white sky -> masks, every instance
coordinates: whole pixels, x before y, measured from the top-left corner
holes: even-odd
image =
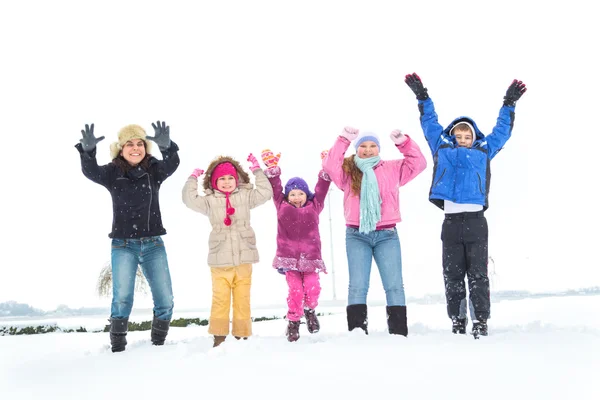
[[[110,352],[108,333],[61,333],[0,337],[0,397],[7,399],[76,399],[137,398],[152,399],[175,398],[210,398],[235,399],[247,396],[264,399],[363,399],[404,398],[462,400],[466,398],[505,399],[599,399],[597,372],[600,365],[596,349],[600,347],[600,319],[589,317],[596,314],[600,303],[600,296],[582,296],[505,301],[493,304],[489,335],[475,342],[470,336],[452,335],[444,304],[409,307],[409,337],[389,335],[386,330],[385,307],[369,307],[369,336],[359,331],[347,332],[344,307],[320,309],[329,315],[320,317],[321,331],[311,336],[302,323],[299,342],[288,343],[284,335],[285,321],[279,320],[253,323],[253,337],[246,341],[236,341],[230,335],[222,346],[214,348],[206,327],[171,328],[164,347],[151,346],[149,331],[129,332],[126,352],[114,354]],[[80,319],[55,320],[63,328],[79,328]],[[255,316],[283,315],[286,309],[256,311]],[[99,317],[95,323],[88,321],[83,325],[91,329],[103,327],[107,319]],[[142,321],[152,317],[150,313],[133,320]]]
[[[75,145],[85,124],[95,122],[97,135],[107,136],[98,146],[99,163],[109,163],[108,147],[122,126],[136,122],[151,132],[151,122],[164,119],[171,127],[171,137],[180,147],[181,167],[161,188],[161,207],[177,308],[206,307],[210,302],[210,277],[206,257],[209,227],[206,218],[187,209],[181,201],[181,188],[194,167],[204,168],[216,155],[227,154],[241,161],[266,147],[282,152],[283,180],[300,174],[313,186],[320,166],[320,151],[331,146],[344,125],[373,130],[381,135],[383,158],[398,157],[387,134],[398,127],[415,139],[427,157],[429,168],[401,191],[401,238],[406,293],[409,297],[442,292],[440,231],[443,213],[427,201],[433,163],[420,127],[415,97],[403,81],[405,73],[418,72],[434,101],[443,126],[459,115],[469,115],[486,134],[494,125],[506,89],[514,77],[523,80],[529,89],[517,105],[514,135],[493,162],[489,212],[490,254],[494,260],[493,289],[549,290],[600,285],[600,270],[595,252],[599,214],[590,195],[598,181],[591,162],[599,129],[595,123],[600,64],[596,49],[600,31],[589,1],[527,2],[512,0],[485,4],[475,1],[367,1],[242,2],[142,1],[35,1],[2,3],[0,86],[3,154],[2,217],[2,256],[0,260],[0,301],[14,300],[49,310],[63,303],[72,306],[109,306],[110,299],[98,299],[94,291],[97,274],[110,257],[111,200],[106,190],[83,177]],[[287,286],[270,265],[275,249],[276,218],[272,202],[258,208],[252,217],[262,261],[254,267],[253,304],[285,304]],[[336,273],[322,276],[322,299],[345,298],[347,286],[341,192],[332,192],[333,245],[330,241],[327,210],[321,216],[323,256]],[[369,300],[384,298],[379,276],[374,272]],[[151,299],[138,296],[135,307],[149,306]]]

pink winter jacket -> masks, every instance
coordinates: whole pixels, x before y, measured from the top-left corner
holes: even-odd
[[[377,227],[393,225],[401,221],[399,198],[399,188],[409,182],[426,168],[426,160],[416,142],[407,136],[407,140],[396,147],[404,155],[404,159],[390,160],[381,160],[373,169],[377,179],[382,200],[381,211],[381,220],[377,223]],[[347,225],[360,226],[360,196],[356,196],[352,191],[350,177],[345,174],[342,168],[344,157],[350,143],[346,138],[339,136],[328,154],[323,160],[323,168],[338,188],[344,192],[344,212]]]

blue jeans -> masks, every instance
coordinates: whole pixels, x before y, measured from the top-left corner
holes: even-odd
[[[136,272],[139,264],[150,287],[154,304],[154,317],[163,320],[171,320],[174,305],[172,287],[165,246],[160,236],[135,239],[112,239],[111,263],[112,267],[113,296],[111,308],[111,319],[118,319],[129,318],[133,305]]]
[[[370,276],[372,260],[374,258],[379,271],[386,295],[386,302],[388,306],[405,306],[405,296],[402,273],[401,251],[397,228],[373,231],[367,234],[360,233],[358,229],[347,227],[346,232],[346,248],[349,271],[348,305],[359,304],[366,304],[366,300],[370,282]]]

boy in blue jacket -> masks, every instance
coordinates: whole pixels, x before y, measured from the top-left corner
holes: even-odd
[[[496,124],[491,134],[485,136],[470,117],[458,117],[444,129],[439,123],[432,101],[418,74],[406,74],[405,82],[417,96],[421,125],[433,156],[434,164],[433,178],[429,196],[430,201],[445,212],[441,237],[443,245],[443,272],[448,315],[452,321],[452,332],[465,334],[467,325],[465,275],[468,281],[473,322],[472,333],[475,338],[488,335],[487,321],[490,315],[490,293],[488,273],[488,227],[484,212],[488,207],[488,196],[490,184],[490,162],[498,153],[510,137],[513,128],[516,103],[527,89],[523,81],[513,80],[507,91]]]

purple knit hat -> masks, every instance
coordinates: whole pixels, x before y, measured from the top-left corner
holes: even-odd
[[[288,195],[291,190],[298,189],[303,191],[307,196],[307,200],[313,200],[314,194],[310,190],[307,185],[306,181],[298,177],[294,177],[289,180],[286,184],[284,194],[287,200]]]

